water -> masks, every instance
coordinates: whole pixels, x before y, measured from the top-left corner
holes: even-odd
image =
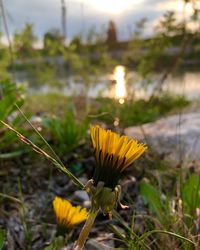
[[[184,95],[189,99],[191,100],[200,98],[200,71],[198,72],[191,72],[187,71],[177,75],[171,76],[167,79],[165,85],[164,84],[164,89],[169,91],[175,94],[179,94]]]
[[[54,87],[46,85],[40,86],[35,87],[33,84],[29,86],[28,90],[30,94],[39,93],[57,92],[61,92],[68,96],[73,95],[81,95],[87,92],[89,97],[95,97],[99,96],[108,97],[116,97],[116,93],[118,93],[115,88],[119,83],[115,76],[111,74],[111,75],[102,76],[96,84],[91,84],[89,88],[85,88],[83,83],[75,82],[72,76],[65,78],[59,79],[62,83],[62,87]],[[200,70],[192,71],[186,70],[169,76],[164,82],[163,89],[173,94],[178,95],[184,95],[190,100],[192,100],[200,98]],[[146,87],[142,86],[142,82],[138,75],[134,72],[130,72],[125,75],[124,84],[125,84],[127,96],[131,93],[137,98],[148,98],[152,93],[157,83],[161,76],[159,74],[152,79],[151,84],[147,85]],[[18,80],[29,82],[24,73],[23,78],[19,77]],[[116,82],[112,81],[113,78]],[[123,79],[119,79],[120,82]]]

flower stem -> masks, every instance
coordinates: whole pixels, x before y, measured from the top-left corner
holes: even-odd
[[[91,209],[91,211],[89,213],[86,221],[85,224],[82,229],[78,239],[76,243],[75,242],[75,246],[74,250],[82,250],[84,246],[86,240],[92,227],[96,217],[98,214],[99,210],[100,209],[96,210]]]

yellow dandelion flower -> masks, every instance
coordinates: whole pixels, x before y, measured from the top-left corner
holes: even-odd
[[[53,201],[53,206],[56,217],[57,222],[60,226],[64,226],[68,228],[70,228],[77,224],[78,224],[86,220],[87,216],[87,210],[84,208],[79,207],[81,206],[72,206],[72,204],[68,201],[56,196],[54,200]]]
[[[114,188],[116,186],[119,179],[123,171],[129,167],[136,159],[142,155],[147,148],[147,146],[133,139],[129,140],[128,136],[120,136],[119,134],[115,133],[110,130],[106,130],[97,125],[90,127],[90,130],[93,146],[95,150],[95,155],[97,166],[93,178],[95,186],[100,181],[104,182],[106,187]]]

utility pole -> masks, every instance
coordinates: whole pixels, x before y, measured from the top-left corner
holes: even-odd
[[[85,30],[84,15],[84,4],[82,0],[81,2],[81,35],[83,40],[84,40]]]
[[[67,36],[67,11],[65,3],[65,0],[61,0],[61,18],[62,28],[63,44],[65,45],[66,40]]]

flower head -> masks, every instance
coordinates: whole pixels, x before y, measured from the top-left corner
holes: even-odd
[[[109,130],[106,130],[97,125],[95,126],[91,126],[90,129],[93,146],[95,150],[95,155],[97,166],[93,178],[95,186],[99,182],[104,182],[104,186],[112,188],[116,186],[119,179],[123,171],[129,167],[137,158],[143,154],[147,147],[143,144],[138,142],[138,141],[133,139],[129,140],[127,136],[122,136]]]
[[[81,206],[72,206],[72,204],[68,201],[56,196],[54,200],[53,201],[53,205],[54,211],[56,215],[56,218],[58,225],[68,228],[70,228],[77,224],[78,224],[86,220],[87,214],[87,210],[84,208],[79,207]]]

